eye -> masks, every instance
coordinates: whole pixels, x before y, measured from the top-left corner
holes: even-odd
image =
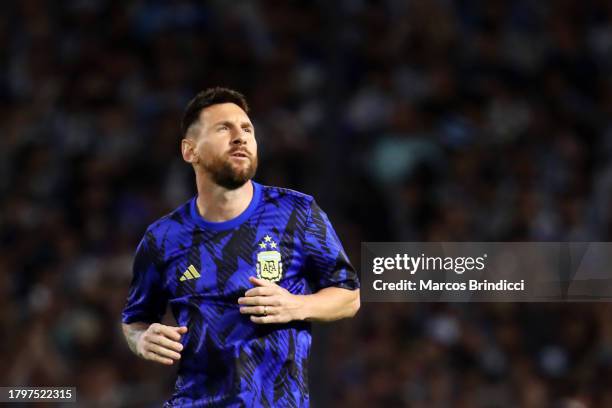
[[[243,128],[244,131],[248,133],[252,133],[253,131],[253,129],[249,127],[247,127]]]
[[[220,125],[217,129],[217,131],[224,131],[229,129],[227,125]]]

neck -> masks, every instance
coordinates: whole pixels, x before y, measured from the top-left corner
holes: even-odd
[[[250,180],[240,187],[231,191],[213,182],[208,176],[196,174],[196,180],[198,195],[196,203],[199,214],[206,220],[212,222],[222,222],[230,220],[238,216],[247,209],[250,203],[254,193],[254,186]]]

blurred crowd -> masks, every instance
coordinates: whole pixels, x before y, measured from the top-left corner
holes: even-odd
[[[489,0],[189,1],[23,0],[0,3],[0,262],[1,385],[74,385],[81,406],[158,406],[172,391],[174,371],[136,358],[129,351],[120,333],[120,313],[126,300],[133,252],[147,225],[195,194],[192,169],[179,158],[179,121],[185,104],[197,91],[216,84],[232,87],[247,95],[259,145],[260,167],[255,180],[311,193],[329,215],[353,262],[359,265],[361,241],[612,241],[612,3],[607,0]],[[355,319],[316,329],[311,389],[316,406],[359,407],[612,407],[612,305],[604,303],[544,304],[365,304]]]

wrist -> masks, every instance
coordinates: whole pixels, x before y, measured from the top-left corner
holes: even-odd
[[[142,339],[145,332],[145,330],[139,330],[135,332],[134,331],[132,338],[133,350],[135,354],[139,357],[144,358],[144,352],[142,343]]]
[[[310,303],[307,298],[307,295],[293,295],[297,305],[294,314],[294,320],[304,321],[308,320],[311,316]]]

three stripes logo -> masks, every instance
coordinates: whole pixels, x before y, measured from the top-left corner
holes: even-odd
[[[182,281],[190,280],[199,278],[201,275],[193,265],[190,265],[187,269],[182,275],[179,280]]]

